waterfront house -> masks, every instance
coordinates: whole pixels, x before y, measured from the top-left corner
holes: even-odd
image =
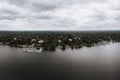
[[[57,41],[60,43],[63,41],[59,40]]]
[[[72,42],[72,39],[69,39],[70,42]]]
[[[44,40],[39,40],[38,43],[44,43]]]

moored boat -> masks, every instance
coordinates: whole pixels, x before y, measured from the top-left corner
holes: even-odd
[[[32,53],[41,53],[43,49],[42,48],[38,49],[34,48],[23,48],[24,53],[25,52]]]

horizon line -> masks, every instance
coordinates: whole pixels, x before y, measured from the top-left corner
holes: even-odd
[[[27,31],[25,32],[34,31],[120,31],[120,30],[96,30],[98,29],[94,30],[95,29],[91,30],[93,29],[89,30],[0,30],[1,31],[8,31],[13,32],[11,31],[20,32]]]

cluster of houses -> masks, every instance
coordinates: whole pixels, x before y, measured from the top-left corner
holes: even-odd
[[[38,41],[38,42],[37,41],[36,39],[31,39],[32,44],[31,45],[27,45],[23,44],[25,45],[20,45],[20,47],[25,48],[33,48],[35,46],[35,42],[39,43],[37,44],[41,44],[44,43],[44,39],[43,41],[42,39]],[[71,42],[73,41],[73,39],[77,40],[81,40],[81,38],[79,37],[74,37],[76,38],[71,39],[73,38],[69,38],[68,41]],[[62,40],[60,39],[58,39],[58,43],[62,43]],[[12,39],[16,41],[18,39],[15,37]],[[19,40],[22,41],[22,39]]]

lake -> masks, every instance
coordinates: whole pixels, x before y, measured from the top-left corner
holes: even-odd
[[[23,50],[19,48],[14,48],[7,46],[0,45],[0,80],[120,80],[120,43],[110,43],[106,45],[102,45],[91,47],[84,47],[80,49],[76,49],[70,50],[72,49],[67,49],[64,51],[58,49],[55,51],[54,52],[50,51],[44,51],[39,54],[31,53],[27,53],[23,52]]]

